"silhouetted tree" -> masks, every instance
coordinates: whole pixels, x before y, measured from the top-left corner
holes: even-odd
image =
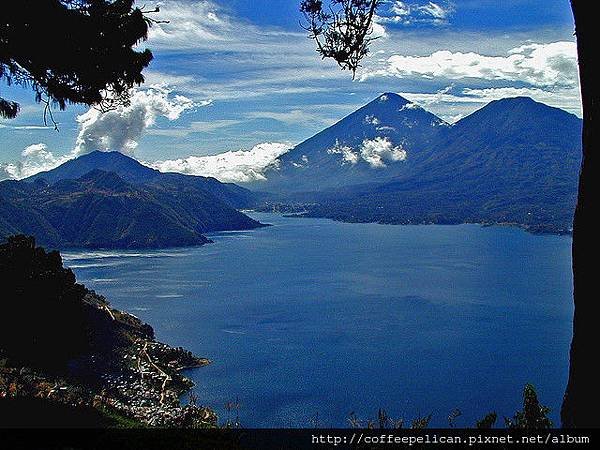
[[[575,32],[577,39],[581,93],[583,108],[583,157],[579,183],[578,200],[574,217],[572,254],[573,260],[574,292],[575,309],[573,327],[573,338],[571,347],[569,380],[561,413],[562,424],[566,427],[600,427],[600,416],[597,409],[600,404],[600,387],[596,345],[600,342],[600,327],[595,313],[597,309],[597,287],[595,279],[595,263],[592,259],[597,232],[594,225],[597,220],[593,215],[593,193],[595,189],[595,164],[599,128],[595,120],[600,115],[599,106],[598,80],[594,79],[595,53],[595,43],[598,39],[598,30],[592,2],[581,0],[571,0],[575,23]]]
[[[594,44],[597,40],[598,28],[595,19],[594,3],[586,0],[570,0],[574,17],[577,42],[583,115],[583,156],[580,176],[577,207],[574,215],[572,256],[573,262],[575,314],[573,324],[573,338],[571,347],[569,380],[561,412],[563,427],[600,427],[600,416],[596,413],[600,400],[600,385],[594,347],[600,340],[600,327],[594,313],[597,306],[593,296],[597,295],[594,275],[590,261],[591,244],[595,242],[597,231],[593,229],[592,193],[595,189],[593,168],[595,159],[594,149],[597,145],[598,125],[594,122],[599,113],[600,100],[597,87],[598,83],[594,78]],[[302,0],[301,9],[307,20],[305,27],[309,32],[309,36],[316,41],[318,51],[323,58],[332,58],[344,69],[350,69],[354,74],[362,59],[368,54],[374,14],[381,2],[377,0],[330,0],[330,7],[325,7],[322,0]]]
[[[494,412],[490,412],[492,413],[489,413],[484,417],[480,420],[476,422],[476,428],[479,429],[491,429],[495,424],[497,420],[497,414]]]
[[[35,92],[35,101],[45,103],[44,116],[51,114],[50,105],[55,105],[64,110],[67,104],[99,105],[103,108],[109,108],[119,103],[127,103],[127,94],[133,86],[141,84],[144,80],[141,72],[152,61],[152,54],[149,50],[137,51],[132,48],[146,38],[151,20],[146,15],[147,11],[132,7],[135,0],[21,0],[5,2],[2,6],[0,25],[0,79],[9,85],[14,84],[30,88]],[[19,111],[19,104],[0,97],[0,117],[15,118]]]
[[[552,422],[547,416],[549,412],[549,408],[540,404],[535,389],[531,384],[527,384],[524,389],[523,394],[523,411],[518,411],[512,419],[506,418],[505,420],[507,428],[518,429],[547,429],[552,427]]]
[[[376,9],[383,2],[379,0],[331,0],[326,7],[321,0],[303,0],[300,9],[306,20],[304,27],[309,33],[309,37],[315,40],[319,54],[324,58],[333,58],[343,70],[350,70],[353,76],[360,65],[360,61],[369,53],[369,44],[376,38],[372,37],[373,29],[373,20]]]

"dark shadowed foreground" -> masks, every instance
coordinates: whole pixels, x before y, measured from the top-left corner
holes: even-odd
[[[193,405],[181,406],[177,398],[193,384],[178,372],[184,368],[208,365],[208,360],[198,358],[181,348],[173,348],[155,341],[153,328],[131,315],[111,308],[105,299],[75,282],[75,276],[70,269],[63,268],[60,254],[36,247],[33,238],[16,235],[0,246],[0,272],[4,281],[0,320],[0,423],[2,427],[71,426],[137,426],[146,425],[189,427],[213,425],[216,419],[210,410]]]

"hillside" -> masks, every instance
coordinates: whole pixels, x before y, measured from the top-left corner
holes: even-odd
[[[446,133],[449,127],[444,121],[415,104],[396,94],[388,93],[381,95],[366,105],[335,124],[303,142],[279,158],[277,167],[267,172],[267,181],[255,183],[251,188],[278,193],[288,193],[314,191],[339,188],[344,186],[368,182],[389,180],[400,174],[409,173],[419,162],[429,156],[433,148],[433,143]]]
[[[146,166],[134,159],[116,151],[108,152],[94,151],[69,161],[54,169],[36,174],[24,180],[31,182],[44,179],[48,184],[53,184],[61,180],[77,179],[93,170],[99,170],[116,173],[124,180],[134,185],[151,184],[167,186],[172,188],[185,187],[191,187],[202,190],[213,195],[223,202],[235,208],[246,208],[254,202],[255,194],[246,189],[231,183],[222,183],[214,178],[179,174],[175,173],[164,173]]]
[[[33,238],[16,235],[0,246],[0,273],[4,275],[3,294],[0,304],[3,312],[0,316],[0,416],[3,426],[27,427],[52,425],[64,427],[135,426],[145,425],[166,427],[213,426],[217,419],[212,411],[195,405],[180,405],[179,396],[193,384],[179,373],[182,368],[203,366],[209,363],[206,359],[198,358],[181,348],[172,348],[155,340],[153,328],[131,315],[111,308],[106,299],[78,284],[72,271],[63,267],[60,254],[36,246]],[[9,417],[3,414],[10,410]]]
[[[168,178],[164,182],[160,173],[148,181],[143,183],[140,173],[150,174],[145,168],[130,158],[120,155],[118,159],[137,170],[122,169],[124,165],[116,167],[131,175],[125,178],[114,172],[106,172],[89,163],[91,158],[84,157],[68,162],[66,169],[62,166],[41,176],[22,181],[7,181],[0,183],[0,237],[21,233],[33,235],[44,245],[56,248],[80,247],[89,248],[157,248],[198,245],[210,242],[202,233],[256,228],[262,225],[241,213],[214,194],[202,188],[209,180],[192,177],[184,182],[173,182],[170,174],[164,174]],[[62,177],[76,176],[91,167],[95,168],[76,179]],[[221,186],[214,180],[222,191],[228,190],[228,186]]]

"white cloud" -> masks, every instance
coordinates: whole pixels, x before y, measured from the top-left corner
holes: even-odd
[[[367,139],[363,141],[360,150],[361,157],[373,167],[379,168],[386,166],[385,161],[402,161],[406,159],[408,153],[400,146],[394,146],[388,138],[377,137],[371,140]]]
[[[30,145],[24,149],[21,155],[22,159],[14,163],[10,163],[0,164],[0,179],[20,179],[28,177],[40,172],[52,169],[67,161],[71,157],[67,156],[56,156],[50,151],[44,143],[40,143]]]
[[[396,16],[403,17],[409,16],[411,12],[411,7],[404,2],[402,1],[394,1],[390,9],[392,13],[396,15]]]
[[[376,126],[380,124],[380,121],[376,116],[372,115],[367,115],[364,120],[365,123],[368,124],[374,125]]]
[[[421,108],[418,104],[410,102],[402,106],[399,110],[401,113],[401,111],[410,110],[417,110]]]
[[[55,131],[54,127],[37,125],[7,125],[3,123],[0,123],[0,128],[7,128],[17,130],[42,130]]]
[[[376,131],[383,132],[395,132],[396,130],[396,128],[395,127],[387,126],[378,126],[377,128],[376,126]]]
[[[315,123],[320,125],[327,124],[331,121],[331,117],[324,117],[315,112],[313,107],[304,109],[294,109],[287,111],[255,111],[244,114],[244,117],[251,119],[271,119],[288,125],[297,124]]]
[[[251,121],[264,119],[273,120],[288,126],[310,126],[318,129],[329,126],[339,119],[339,114],[347,114],[355,109],[354,105],[325,103],[313,105],[300,105],[291,109],[284,109],[280,111],[264,110],[259,110],[243,113],[232,118],[203,121],[194,121],[184,126],[171,126],[160,128],[150,128],[147,133],[156,136],[164,136],[178,138],[182,138],[194,133],[206,133],[221,132],[221,130],[243,124],[246,129],[254,129],[252,134],[256,136],[260,133]],[[269,137],[264,140],[272,139]]]
[[[299,161],[290,163],[295,167],[298,168],[303,168],[308,167],[309,163],[309,159],[307,155],[302,155]]]
[[[145,90],[136,90],[132,93],[130,104],[104,113],[94,108],[90,108],[87,112],[77,117],[80,129],[73,152],[75,156],[97,150],[104,151],[117,150],[127,154],[133,154],[139,139],[145,130],[155,124],[158,117],[164,117],[171,121],[178,119],[183,112],[196,106],[189,98],[179,95],[169,98],[170,91],[162,87],[153,87]],[[204,102],[205,107],[211,102]]]
[[[148,83],[165,82],[194,99],[208,96],[217,100],[245,100],[259,97],[330,91],[329,87],[319,86],[324,80],[339,79],[348,79],[348,74],[340,71],[334,61],[323,61],[315,57],[314,42],[306,38],[306,34],[298,25],[293,32],[274,26],[259,26],[236,15],[236,9],[226,6],[227,2],[170,0],[162,5],[157,18],[168,23],[154,24],[150,31],[147,46],[157,53],[178,52],[163,62],[162,73],[151,69],[145,72]],[[374,32],[381,34],[381,29]],[[211,76],[216,71],[218,76]]]
[[[324,80],[343,79],[347,74],[330,66],[328,61],[315,60],[313,53],[308,53],[306,58],[285,56],[286,61],[272,61],[259,55],[254,55],[253,61],[238,63],[251,66],[253,70],[246,70],[246,77],[237,77],[237,68],[232,75],[222,79],[216,78],[206,79],[199,76],[187,76],[183,77],[164,72],[147,71],[147,80],[164,80],[170,85],[194,99],[210,97],[216,101],[245,101],[263,98],[269,98],[280,95],[293,96],[300,94],[311,94],[331,92],[331,87],[316,84]]]
[[[578,80],[576,44],[573,42],[562,41],[544,44],[527,44],[509,50],[505,56],[489,56],[471,52],[464,53],[441,50],[425,56],[416,56],[394,55],[388,58],[385,67],[364,72],[361,76],[362,81],[375,77],[406,77],[417,76],[430,79],[458,80],[471,78],[485,80],[502,80],[526,83],[533,86],[543,87],[556,86],[577,86]]]
[[[453,7],[449,5],[445,6],[445,7],[439,4],[430,1],[425,5],[421,6],[419,9],[425,14],[429,15],[435,20],[443,20],[447,19],[449,15],[453,12]]]
[[[22,156],[27,157],[39,157],[42,159],[46,159],[50,153],[47,150],[47,146],[42,143],[37,144],[33,144],[25,148],[22,152]]]
[[[496,100],[506,98],[523,96],[532,98],[535,100],[548,105],[564,109],[581,117],[582,113],[581,108],[580,92],[578,87],[567,89],[562,89],[551,91],[535,88],[499,87],[501,88],[485,88],[479,89],[465,88],[461,91],[466,98],[475,99],[483,103],[487,103]]]
[[[71,159],[96,150],[105,151],[116,150],[126,154],[132,155],[137,146],[137,142],[147,128],[155,124],[158,117],[164,117],[171,121],[178,119],[183,112],[197,106],[210,106],[210,101],[195,103],[183,96],[177,95],[171,98],[169,89],[159,86],[155,86],[144,90],[138,89],[132,91],[130,104],[104,113],[94,108],[90,108],[87,112],[77,117],[79,130],[74,149],[66,155],[56,155],[48,149],[46,144],[42,143],[30,145],[23,150],[20,161],[0,164],[0,179],[20,179],[28,177],[40,172],[50,170]]]
[[[348,146],[342,145],[336,139],[336,143],[333,147],[328,149],[327,152],[329,154],[338,154],[342,155],[342,164],[349,163],[353,165],[358,163],[360,159],[360,154],[356,152],[352,148]]]
[[[190,156],[186,158],[153,162],[146,164],[163,172],[176,172],[193,175],[197,175],[214,177],[223,182],[252,182],[266,179],[264,173],[266,169],[276,166],[278,157],[288,152],[293,147],[288,143],[261,143],[248,150],[231,151],[214,155],[200,156]]]
[[[330,154],[337,154],[342,155],[342,164],[349,163],[353,165],[358,163],[362,159],[374,168],[381,168],[386,167],[386,161],[402,161],[406,159],[408,153],[400,146],[394,146],[388,137],[377,137],[373,139],[365,139],[357,151],[350,147],[339,143],[339,141],[331,148],[326,151]]]
[[[295,31],[289,31],[276,27],[262,27],[236,16],[232,9],[208,0],[192,1],[171,0],[162,4],[159,18],[161,22],[153,25],[150,30],[147,43],[153,50],[166,51],[186,51],[193,54],[205,54],[209,52],[222,52],[241,54],[235,59],[241,64],[245,62],[245,56],[251,59],[274,58],[281,62],[280,56],[287,53],[292,61],[298,56],[299,51],[303,53],[312,46],[306,44],[306,34],[299,28]]]
[[[149,32],[149,41],[154,48],[162,49],[198,47],[204,45],[209,45],[219,42],[227,42],[233,27],[229,17],[222,13],[214,3],[207,1],[184,2],[180,1],[170,1],[161,5],[160,19],[161,23],[153,24]]]
[[[17,179],[20,171],[19,163],[0,163],[0,182],[8,179]]]
[[[388,37],[388,34],[384,26],[380,24],[377,20],[377,19],[372,22],[372,29],[370,37],[374,39],[379,39]]]
[[[399,24],[404,26],[419,25],[447,25],[455,9],[452,3],[445,1],[440,1],[436,2],[430,1],[416,1],[408,2],[397,0],[387,2],[389,8],[383,8],[376,20],[380,23],[386,23]]]
[[[236,119],[220,119],[222,120],[202,121],[197,121],[191,122],[187,127],[175,127],[171,126],[167,128],[151,128],[147,133],[155,136],[164,136],[180,138],[185,137],[193,133],[212,133],[241,123],[241,121]]]
[[[482,88],[471,88],[453,89],[454,93],[446,89],[441,90],[435,93],[418,93],[404,92],[399,94],[404,97],[423,106],[428,110],[439,116],[448,123],[453,123],[492,101],[512,97],[530,97],[539,102],[566,110],[580,117],[582,113],[581,109],[580,92],[578,86],[571,88],[543,89],[532,87],[508,87]]]

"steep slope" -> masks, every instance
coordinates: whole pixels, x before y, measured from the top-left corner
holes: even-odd
[[[149,184],[136,185],[128,182],[115,173],[95,169],[77,179],[62,179],[51,185],[40,179],[34,182],[14,181],[0,183],[0,236],[22,233],[34,234],[39,242],[52,247],[121,248],[157,248],[194,245],[200,245],[210,241],[201,234],[206,232],[257,228],[261,224],[240,213],[211,194],[194,186],[187,187]]]
[[[123,179],[134,184],[144,183],[160,176],[160,172],[143,165],[136,160],[119,152],[107,152],[95,151],[66,162],[54,169],[36,174],[26,179],[26,181],[33,181],[43,179],[49,184],[53,184],[61,180],[70,179],[78,179],[89,172],[97,169],[108,172],[114,172]]]
[[[288,193],[295,192],[318,191],[366,182],[389,180],[400,174],[410,172],[411,168],[430,155],[433,143],[446,133],[449,127],[445,122],[413,103],[396,94],[387,93],[381,95],[371,102],[337,123],[298,145],[288,153],[280,157],[277,166],[268,172],[266,182],[255,184],[253,188],[267,191]]]
[[[152,327],[129,314],[112,308],[106,299],[78,284],[72,271],[63,266],[61,254],[37,247],[33,237],[15,236],[0,244],[0,272],[3,276],[3,292],[0,303],[3,312],[0,316],[0,415],[3,427],[24,427],[56,428],[151,425],[161,427],[203,427],[215,425],[216,417],[212,411],[192,405],[182,405],[178,398],[194,384],[180,373],[182,367],[202,367],[210,362],[181,348],[173,348],[156,341]]]
[[[42,172],[27,178],[27,181],[45,180],[48,184],[53,184],[60,180],[77,179],[89,172],[96,169],[108,172],[114,172],[124,180],[135,185],[145,184],[168,185],[174,188],[181,186],[192,187],[206,191],[234,208],[246,208],[254,203],[255,195],[250,191],[234,184],[218,182],[215,178],[186,175],[174,173],[163,173],[142,164],[136,160],[119,152],[105,152],[95,151],[66,162],[60,166],[49,171]]]
[[[577,180],[581,156],[581,120],[573,115],[526,98],[521,97],[495,101],[455,124],[438,141],[429,156],[391,182],[348,187],[343,191],[334,191],[321,196],[319,205],[313,207],[310,214],[332,217],[342,220],[402,223],[420,223],[501,222],[516,223],[537,231],[567,232],[570,228],[576,196]]]

